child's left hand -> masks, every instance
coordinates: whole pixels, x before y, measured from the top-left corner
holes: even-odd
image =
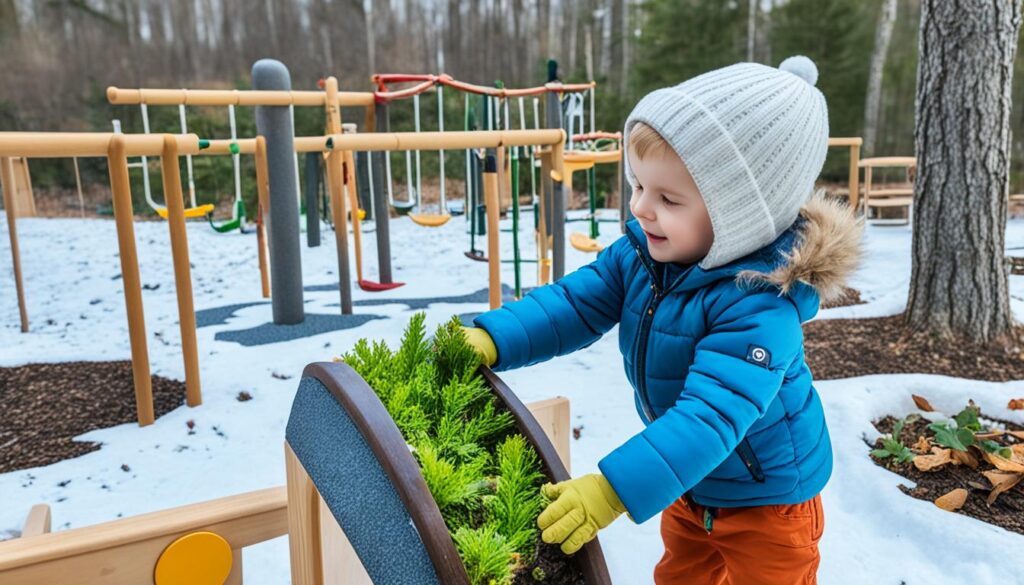
[[[552,501],[538,518],[538,526],[542,531],[542,540],[549,544],[561,544],[561,550],[566,554],[572,554],[596,536],[597,532],[610,524],[626,510],[611,485],[601,473],[587,475],[555,484],[546,484],[541,488],[543,495]]]

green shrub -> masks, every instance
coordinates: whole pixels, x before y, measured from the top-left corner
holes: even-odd
[[[476,351],[467,342],[457,317],[438,327],[432,340],[426,337],[425,314],[417,313],[409,322],[397,351],[392,351],[385,343],[360,340],[341,359],[363,377],[378,395],[412,450],[428,487],[448,527],[473,585],[501,585],[511,583],[515,572],[529,564],[535,552],[538,535],[535,521],[544,504],[539,488],[545,479],[537,453],[524,437],[513,432],[514,418],[495,398],[478,370],[480,361]]]

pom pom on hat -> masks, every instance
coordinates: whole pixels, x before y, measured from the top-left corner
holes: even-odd
[[[815,86],[818,76],[818,71],[814,62],[806,56],[800,55],[796,55],[786,59],[779,65],[778,69],[790,73],[799,77],[812,86]]]

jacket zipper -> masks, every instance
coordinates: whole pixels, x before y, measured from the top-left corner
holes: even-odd
[[[635,359],[638,391],[643,411],[649,423],[655,421],[655,416],[649,402],[645,375],[647,348],[650,327],[653,321],[653,317],[663,298],[662,294],[655,283],[650,286],[654,293],[647,303],[641,321]]]
[[[653,316],[663,297],[658,285],[659,279],[655,270],[647,262],[635,237],[627,231],[628,236],[641,263],[648,272],[652,283],[650,287],[654,294],[646,303],[642,314],[635,347],[634,357],[636,385],[642,411],[648,425],[656,419],[648,397],[645,377],[647,341],[650,327],[653,320]]]

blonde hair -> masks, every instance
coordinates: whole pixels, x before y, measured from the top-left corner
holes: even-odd
[[[637,122],[630,131],[629,136],[629,147],[635,152],[637,159],[642,160],[647,153],[655,154],[659,154],[671,148],[669,144],[658,132],[648,125],[642,122]]]

